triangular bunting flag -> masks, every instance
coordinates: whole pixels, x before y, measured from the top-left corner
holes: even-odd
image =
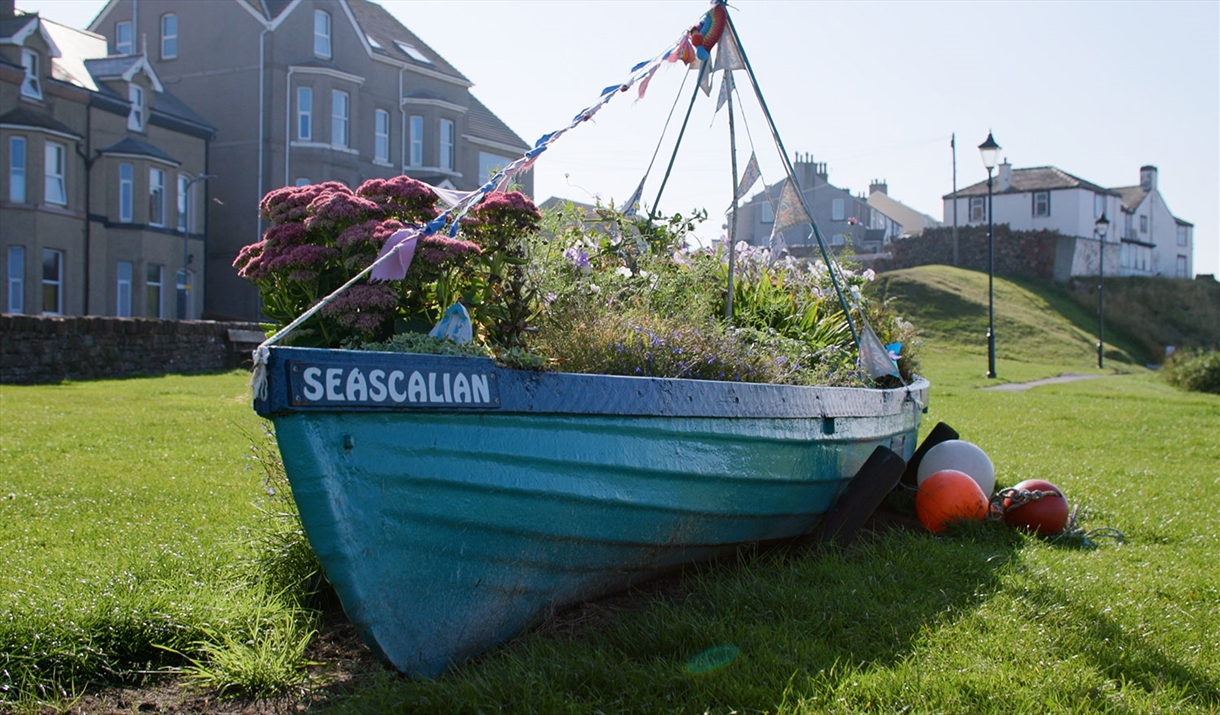
[[[735,195],[735,199],[740,200],[760,178],[760,171],[757,159],[756,154],[752,153],[739,182]]]
[[[870,326],[865,324],[859,335],[859,365],[874,379],[887,375],[899,376],[899,372],[896,364],[879,338]]]
[[[721,86],[714,115],[715,116],[729,99],[729,93],[734,89],[733,81],[733,77],[731,73],[725,73]]]
[[[718,44],[718,54],[712,71],[727,70],[731,71],[735,70],[746,69],[745,64],[731,32],[727,32],[722,35]]]
[[[624,204],[624,216],[630,218],[636,217],[636,208],[641,199],[642,193],[644,186],[644,178],[641,181],[633,193]]]
[[[810,219],[803,206],[793,180],[786,180],[779,198],[779,205],[775,211],[774,232],[781,232],[791,227],[811,223]]]

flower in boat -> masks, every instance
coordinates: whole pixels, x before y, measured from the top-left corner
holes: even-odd
[[[582,248],[574,246],[567,249],[562,254],[572,268],[579,270],[583,273],[588,273],[590,269],[590,256],[588,252]]]
[[[438,214],[435,205],[438,200],[437,194],[427,185],[410,177],[400,175],[389,179],[376,178],[367,180],[356,189],[356,195],[371,201],[379,206],[383,216],[393,216],[405,221],[422,223],[435,218]]]
[[[346,291],[338,295],[319,312],[324,316],[334,318],[339,324],[366,334],[375,332],[391,314],[398,301],[397,291],[387,284],[362,284],[353,286]]]

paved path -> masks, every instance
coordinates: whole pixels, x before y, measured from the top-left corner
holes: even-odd
[[[987,390],[1017,392],[1022,392],[1034,387],[1047,384],[1063,383],[1097,378],[1110,377],[1113,375],[1105,375],[1078,373],[1062,373],[1057,377],[1042,379],[1030,382],[1022,383],[1007,383],[985,388]]]

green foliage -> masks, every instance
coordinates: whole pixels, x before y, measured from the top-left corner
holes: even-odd
[[[1190,351],[1182,350],[1174,353],[1164,365],[1165,377],[1171,384],[1186,390],[1216,394],[1220,394],[1220,351],[1216,350],[1205,351],[1201,350]]]

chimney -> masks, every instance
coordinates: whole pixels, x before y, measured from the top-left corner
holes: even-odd
[[[1146,165],[1140,168],[1140,187],[1146,191],[1154,191],[1157,187],[1157,167],[1150,165]]]
[[[870,183],[869,190],[869,196],[875,193],[880,193],[884,195],[888,195],[888,187],[885,180],[874,180]]]
[[[15,0],[0,0],[0,18],[11,18],[15,16]]]
[[[1005,156],[1004,161],[998,167],[998,174],[995,189],[996,192],[1002,192],[1008,190],[1012,185],[1012,167]]]

